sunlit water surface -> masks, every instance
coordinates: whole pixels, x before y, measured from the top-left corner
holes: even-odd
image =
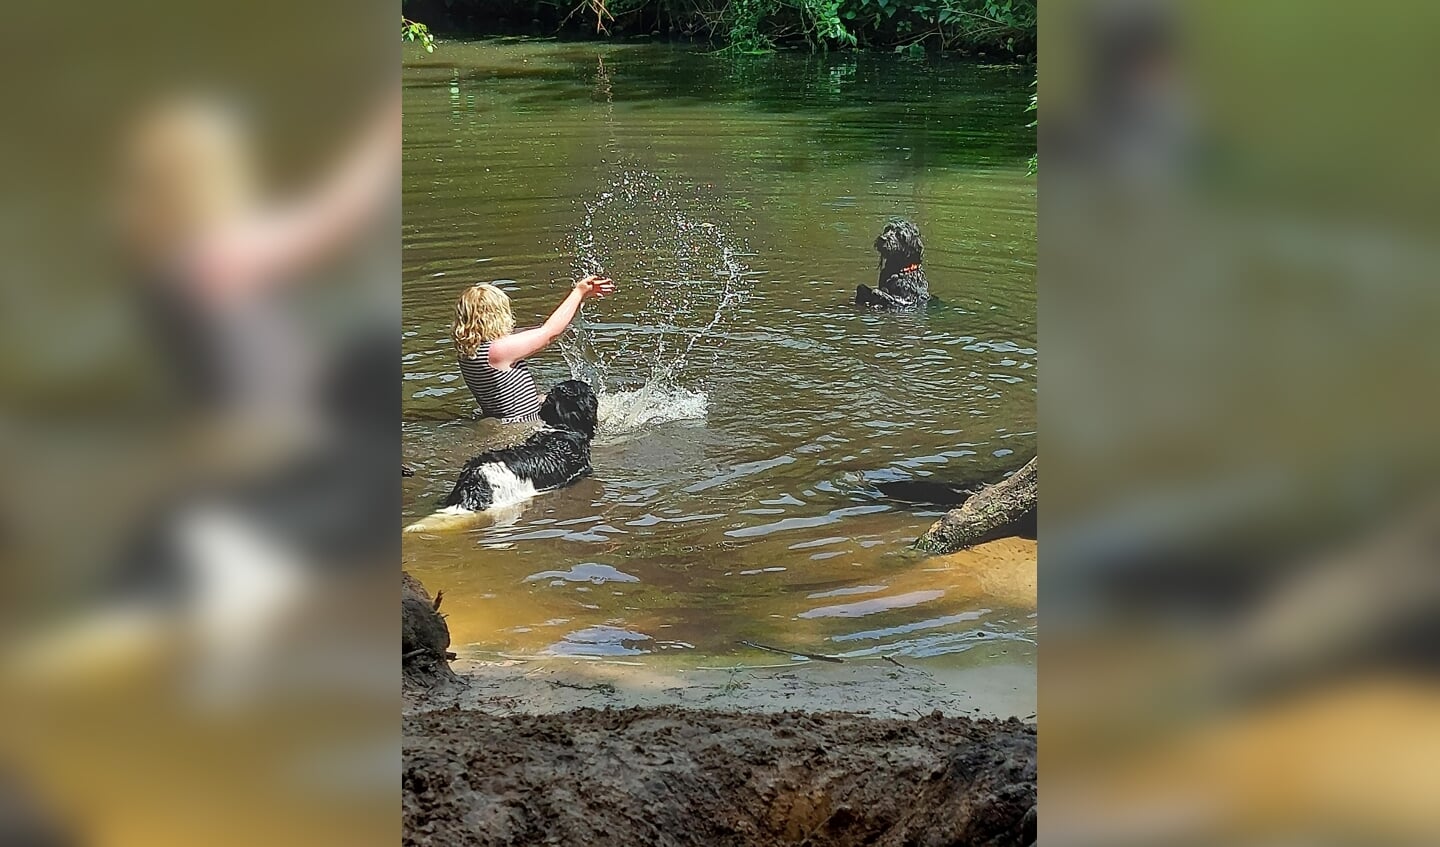
[[[1015,541],[997,554],[924,561],[905,550],[942,509],[887,500],[876,484],[896,480],[969,480],[994,476],[1034,454],[1036,437],[1035,181],[1025,171],[1034,142],[1025,111],[1030,74],[1023,69],[878,56],[720,57],[681,47],[520,42],[444,43],[434,55],[411,55],[405,73],[404,455],[420,472],[404,482],[404,524],[430,513],[466,458],[505,437],[494,423],[476,419],[447,334],[454,300],[463,285],[490,280],[510,291],[521,324],[542,320],[581,269],[614,275],[621,292],[587,306],[576,331],[532,362],[543,387],[575,373],[604,389],[602,432],[593,447],[594,477],[460,529],[405,536],[404,564],[444,598],[455,647],[462,653],[669,658],[698,663],[784,660],[737,644],[741,639],[817,653],[859,656],[895,655],[950,663],[1034,662],[1034,593],[994,588],[1015,581],[990,572],[1034,553]],[[912,217],[925,233],[927,278],[944,307],[910,317],[863,313],[848,304],[857,282],[875,282],[874,236],[892,214]]]

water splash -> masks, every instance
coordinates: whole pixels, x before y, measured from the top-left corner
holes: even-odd
[[[751,272],[744,262],[748,246],[717,223],[713,197],[668,186],[660,176],[639,168],[623,168],[594,200],[586,203],[583,222],[572,235],[577,272],[610,276],[618,282],[620,293],[600,304],[589,304],[560,346],[573,376],[590,382],[601,396],[601,432],[614,435],[670,420],[704,418],[706,411],[705,377],[721,355],[726,338],[724,322],[749,295]]]
[[[681,387],[648,383],[639,389],[614,391],[601,390],[599,408],[599,428],[602,434],[613,436],[634,432],[651,425],[678,420],[699,420],[705,418],[708,410],[708,395],[703,391],[693,391]]]

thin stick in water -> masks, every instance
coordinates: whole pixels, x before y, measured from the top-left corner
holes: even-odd
[[[844,663],[843,659],[838,657],[819,654],[814,654],[796,650],[784,649],[765,645],[745,640],[739,640],[739,644],[760,650],[790,656],[800,656],[812,660],[836,663]]]

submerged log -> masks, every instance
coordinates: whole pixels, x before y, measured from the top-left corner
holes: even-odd
[[[979,491],[932,525],[928,531],[914,543],[915,548],[927,553],[948,553],[1012,533],[1027,518],[1035,513],[1038,500],[1038,456],[1006,479]]]

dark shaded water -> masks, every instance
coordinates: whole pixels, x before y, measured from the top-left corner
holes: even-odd
[[[405,536],[405,566],[446,595],[445,608],[461,652],[740,655],[740,638],[816,652],[950,657],[951,661],[1033,661],[1033,545],[1012,541],[993,552],[922,561],[904,550],[940,511],[884,498],[878,482],[991,478],[1034,454],[1036,397],[1035,184],[1024,172],[1034,142],[1025,111],[1029,71],[870,56],[724,58],[679,48],[519,41],[443,45],[434,55],[412,54],[405,74],[404,451],[421,473],[405,482],[405,523],[428,513],[465,458],[495,441],[496,425],[470,418],[474,404],[459,377],[447,332],[454,298],[470,282],[498,281],[510,291],[521,324],[536,322],[563,296],[582,258],[600,262],[622,287],[617,297],[589,305],[569,351],[578,371],[604,362],[614,416],[594,447],[594,478],[463,530]],[[925,231],[927,275],[946,307],[918,316],[867,315],[847,305],[857,282],[875,282],[874,236],[890,215],[910,216]],[[570,375],[560,349],[535,359],[542,384]]]

